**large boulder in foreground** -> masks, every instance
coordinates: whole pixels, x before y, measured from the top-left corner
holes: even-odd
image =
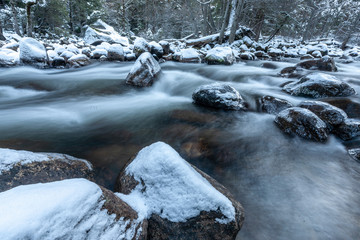
[[[46,50],[43,44],[36,40],[35,39],[26,37],[26,38],[21,39],[19,47],[20,51],[20,61],[21,63],[34,65],[40,67],[45,67],[47,64],[48,59]]]
[[[85,160],[75,158],[65,154],[47,153],[37,153],[26,151],[21,151],[3,148],[0,148],[0,192],[13,188],[17,186],[26,184],[43,183],[72,178],[82,178],[93,179],[93,173],[91,164]]]
[[[238,91],[234,88],[227,84],[215,83],[216,84],[203,85],[196,89],[192,95],[193,100],[195,104],[221,109],[228,110],[242,110],[246,109],[246,104]]]
[[[84,40],[87,44],[95,45],[99,45],[103,42],[107,42],[112,44],[116,43],[126,47],[130,45],[129,44],[128,38],[122,36],[114,30],[114,28],[110,26],[101,20],[100,19],[95,22],[95,23],[88,27],[85,33]]]
[[[306,76],[302,77],[299,81],[286,84],[283,88],[284,91],[292,95],[315,98],[337,97],[341,97],[350,96],[356,94],[356,92],[350,85],[345,82],[339,80],[334,76],[322,73],[313,73]]]
[[[309,60],[303,61],[297,64],[296,66],[307,69],[311,69],[315,70],[315,69],[319,70],[324,71],[336,72],[337,70],[334,59],[328,56],[326,56],[319,59]]]
[[[151,86],[158,77],[160,75],[161,69],[160,65],[159,64],[149,52],[145,52],[137,59],[126,79],[126,83],[130,85],[138,86],[139,87],[144,87]]]
[[[123,239],[146,239],[146,221],[142,221],[138,219],[138,214],[127,204],[110,191],[100,187],[94,183],[84,179],[73,179],[49,183],[20,186],[4,192],[0,193],[0,239],[89,239],[93,240],[102,239],[112,240]]]
[[[319,117],[309,110],[302,108],[297,107],[293,107],[284,110],[279,113],[275,118],[275,122],[281,130],[288,134],[293,135],[297,135],[304,138],[317,141],[322,142],[326,141],[328,136],[327,130],[327,126]]]
[[[235,59],[234,53],[230,47],[215,47],[207,52],[207,54],[205,58],[205,62],[206,62],[210,65],[231,65],[234,63]]]
[[[187,162],[173,149],[168,145],[159,141],[141,150],[136,157],[125,168],[119,176],[116,188],[116,190],[124,194],[119,194],[120,197],[135,209],[140,209],[139,215],[148,218],[148,239],[156,239],[160,240],[165,239],[196,239],[200,240],[205,239],[222,239],[226,240],[235,239],[238,232],[241,228],[244,218],[244,213],[241,204],[232,197],[228,190],[206,174],[193,167]]]
[[[327,103],[322,102],[318,101],[305,101],[301,103],[300,102],[299,107],[305,108],[309,110],[314,113],[328,125],[329,129],[331,129],[337,125],[339,125],[343,123],[347,118],[347,117],[346,113],[342,110],[338,108]]]
[[[268,96],[263,96],[259,101],[259,106],[261,111],[264,112],[271,114],[276,114],[280,112],[285,109],[289,108],[293,106],[289,101],[282,99],[270,96],[266,95]]]

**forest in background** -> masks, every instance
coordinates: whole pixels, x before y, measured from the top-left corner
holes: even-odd
[[[179,39],[188,36],[195,37],[204,36],[229,30],[235,32],[240,25],[251,28],[255,34],[255,40],[261,40],[265,41],[276,35],[298,40],[305,41],[317,38],[333,38],[343,42],[360,43],[360,0],[354,0],[205,0],[88,0],[0,0],[0,28],[7,31],[13,31],[22,36],[45,36],[49,38],[73,35],[82,36],[86,30],[86,26],[101,18],[122,34],[127,36],[136,35],[151,40],[169,39],[174,38]]]

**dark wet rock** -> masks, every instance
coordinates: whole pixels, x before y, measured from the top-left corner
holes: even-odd
[[[338,126],[333,130],[334,134],[341,138],[343,140],[350,140],[358,136],[360,136],[360,121],[355,119],[346,119],[342,124]]]
[[[156,55],[156,57],[160,59],[164,55],[164,51],[162,46],[158,43],[157,43],[154,41],[149,43],[151,48],[151,53],[152,55]]]
[[[55,68],[64,67],[66,66],[66,62],[64,58],[62,57],[55,57],[52,61],[51,66]]]
[[[360,118],[360,103],[356,102],[353,100],[346,98],[329,98],[331,99],[327,99],[321,100],[328,103],[343,110],[348,116],[350,118]]]
[[[206,62],[210,65],[232,65],[235,61],[235,57],[233,52],[231,48],[229,47],[215,47],[207,52],[207,54],[205,58],[205,62]]]
[[[272,69],[276,69],[279,67],[277,65],[271,62],[266,62],[261,65],[263,68]]]
[[[302,77],[299,81],[287,84],[283,88],[284,91],[292,95],[315,98],[337,97],[350,96],[356,94],[355,90],[348,84],[344,82],[339,80],[335,77],[327,74],[321,73],[313,73],[306,76]]]
[[[354,149],[349,149],[348,152],[351,157],[358,161],[360,161],[360,148],[352,148]]]
[[[263,96],[259,101],[260,109],[263,113],[264,112],[271,114],[276,114],[284,110],[293,106],[291,103],[286,100],[277,98],[270,96]]]
[[[254,54],[250,52],[244,52],[240,54],[240,59],[245,60],[254,60],[255,58]]]
[[[134,48],[133,52],[135,53],[136,57],[138,57],[144,53],[147,52],[151,52],[151,47],[147,41],[143,38],[139,38],[141,37],[137,38],[136,39],[134,43]]]
[[[0,149],[0,174],[0,192],[13,188],[20,185],[50,182],[73,178],[85,178],[91,180],[93,179],[93,173],[91,164],[84,160],[79,159],[63,154],[39,153],[35,153],[24,151],[19,151],[7,149]]]
[[[145,52],[137,59],[129,73],[126,79],[126,83],[130,85],[132,85],[140,87],[146,87],[151,86],[154,82],[159,76],[161,71],[161,68],[159,64],[153,57],[149,52]]]
[[[243,110],[247,107],[239,92],[234,88],[229,85],[225,84],[216,83],[214,84],[206,85],[202,86],[195,90],[192,96],[195,104],[216,108],[227,110]]]
[[[315,69],[319,70],[324,71],[336,72],[337,70],[334,59],[328,56],[325,56],[320,59],[310,60],[304,61],[297,64],[299,67],[307,69]]]
[[[328,135],[327,130],[327,126],[319,117],[309,110],[302,108],[297,107],[293,107],[284,110],[279,113],[276,117],[275,122],[281,130],[288,134],[293,135],[295,134],[299,136],[307,139],[314,140],[319,142],[323,142],[327,140]]]
[[[293,67],[287,67],[281,70],[280,72],[280,76],[290,78],[300,78],[304,76],[305,74],[304,70],[301,68],[299,68],[295,66]]]
[[[301,103],[300,102],[299,107],[305,108],[313,112],[314,113],[327,124],[330,129],[331,129],[335,126],[343,123],[347,117],[346,113],[342,110],[327,103],[322,102],[318,101],[305,101]]]
[[[163,49],[163,54],[167,55],[168,54],[170,53],[170,43],[166,41],[163,40],[159,42],[160,45]]]
[[[201,240],[210,239],[218,239],[231,240],[235,239],[242,226],[244,219],[244,211],[241,205],[224,186],[197,168],[189,164],[184,160],[169,146],[163,143],[158,142],[140,151],[136,158],[132,159],[120,174],[116,185],[115,190],[125,194],[132,194],[132,192],[138,192],[149,201],[155,201],[157,208],[174,197],[174,194],[181,194],[176,201],[170,201],[158,212],[152,208],[152,213],[148,219],[148,239],[180,239],[178,240],[197,239]],[[190,174],[188,172],[196,171],[199,185],[204,181],[208,182],[216,195],[221,194],[228,205],[220,207],[216,209],[201,209],[202,205],[197,210],[198,213],[184,220],[181,218],[188,213],[180,208],[192,207],[188,204],[179,206],[177,202],[184,198],[195,198],[200,195],[194,191],[194,187],[185,187],[193,181],[183,175]],[[172,207],[173,211],[178,211],[180,215],[167,215],[167,205],[175,203],[176,207]],[[158,199],[156,194],[160,194],[169,187],[174,191],[171,195],[165,195]],[[233,219],[229,219],[227,215],[223,210],[228,208],[234,211]],[[212,194],[206,197],[200,193],[201,198],[208,198],[208,202],[212,202]],[[156,192],[155,196],[151,191],[158,188],[164,190]],[[189,204],[198,204],[197,201],[193,201]],[[173,186],[180,178],[180,183]],[[187,189],[184,193],[182,190],[183,188]],[[143,169],[147,172],[142,173]],[[164,155],[167,157],[160,157]],[[156,179],[153,181],[149,179]]]

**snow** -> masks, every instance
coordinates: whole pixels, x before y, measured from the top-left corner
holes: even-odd
[[[56,53],[54,50],[49,50],[48,49],[47,54],[50,60],[52,60],[57,57],[58,57],[57,51]]]
[[[146,51],[150,50],[150,46],[149,44],[144,38],[138,37],[134,42],[134,49],[135,49],[142,51]]]
[[[229,47],[215,47],[207,52],[207,57],[211,55],[217,58],[219,58],[223,59],[233,55],[232,49]]]
[[[11,169],[14,165],[19,164],[24,165],[29,164],[35,162],[49,161],[57,159],[64,161],[81,161],[85,163],[89,167],[87,168],[92,169],[92,167],[90,163],[85,160],[76,158],[65,154],[53,153],[36,153],[28,151],[15,150],[4,148],[0,148],[0,175],[3,171],[7,171]]]
[[[123,47],[119,44],[112,44],[108,49],[109,52],[115,53],[119,55],[124,55],[124,51]]]
[[[66,50],[59,56],[64,58],[66,59],[69,59],[75,55],[73,52]]]
[[[22,0],[22,2],[26,4],[31,3],[36,4],[37,0]]]
[[[42,44],[38,41],[33,38],[22,38],[20,42],[20,59],[21,61],[30,62],[45,62],[47,59],[46,51],[44,45]]]
[[[9,49],[0,49],[0,65],[3,64],[11,66],[11,65],[15,65],[19,63],[19,53]]]
[[[104,202],[102,195],[102,190],[96,184],[84,179],[73,179],[49,183],[20,186],[4,192],[0,193],[0,239],[4,240],[19,239],[41,239],[45,240],[60,239],[87,239],[94,240],[101,239],[105,240],[120,239],[133,239],[138,225],[136,221],[131,224],[129,220],[125,221],[123,217],[118,220],[115,219],[115,214],[108,215],[107,210],[102,209]]]
[[[161,68],[159,64],[153,57],[150,52],[146,52],[141,54],[132,67],[129,74],[135,74],[142,66],[143,65],[149,65],[148,67],[150,75],[153,77],[154,77],[154,75],[161,71]]]
[[[73,56],[69,59],[67,60],[70,62],[85,61],[89,61],[89,59],[86,55],[82,54],[78,54]]]
[[[141,150],[133,161],[129,164],[125,170],[127,175],[133,176],[135,180],[139,182],[138,186],[128,195],[116,194],[139,212],[139,217],[148,218],[152,214],[156,214],[163,218],[173,222],[185,222],[186,220],[199,215],[201,211],[215,211],[220,210],[225,217],[221,219],[215,219],[219,222],[225,224],[235,220],[235,210],[230,200],[218,191],[188,163],[172,148],[168,145],[162,142],[157,142]]]
[[[114,28],[99,19],[94,24],[95,28],[88,27],[85,33],[84,41],[89,44],[92,44],[99,41],[118,43],[124,46],[129,46],[129,42],[128,38],[122,36],[114,30]]]
[[[198,59],[199,59],[200,62],[200,58],[199,54],[196,49],[190,48],[187,49],[183,49],[180,51],[181,59],[181,60]]]

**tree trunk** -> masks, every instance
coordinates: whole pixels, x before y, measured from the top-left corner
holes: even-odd
[[[258,9],[256,16],[256,22],[254,31],[255,33],[255,41],[258,41],[260,36],[260,35],[263,25],[265,17],[265,13],[263,8],[261,7],[262,8]]]
[[[19,35],[20,37],[21,35],[19,28],[17,16],[18,15],[15,5],[14,0],[11,0],[10,2],[12,11],[13,25],[13,26],[15,33]]]
[[[223,40],[226,27],[227,26],[229,21],[230,15],[231,11],[230,13],[231,0],[227,0],[226,3],[226,8],[224,17],[222,25],[220,32],[219,39],[219,44],[222,44]]]
[[[236,6],[234,20],[230,30],[229,43],[230,44],[234,43],[236,32],[240,18],[240,16],[242,12],[244,6],[245,0],[240,0]]]
[[[354,21],[350,29],[349,28],[346,36],[343,42],[342,41],[341,49],[344,50],[346,49],[346,46],[349,41],[351,38],[351,37],[358,25],[360,20],[360,15],[359,13],[357,17]]]
[[[2,22],[0,20],[0,40],[5,41],[3,40],[7,40],[6,39],[3,34]]]
[[[31,6],[34,4],[30,3],[27,3],[26,5],[27,21],[27,36],[29,37],[33,37],[32,28],[31,12]]]

